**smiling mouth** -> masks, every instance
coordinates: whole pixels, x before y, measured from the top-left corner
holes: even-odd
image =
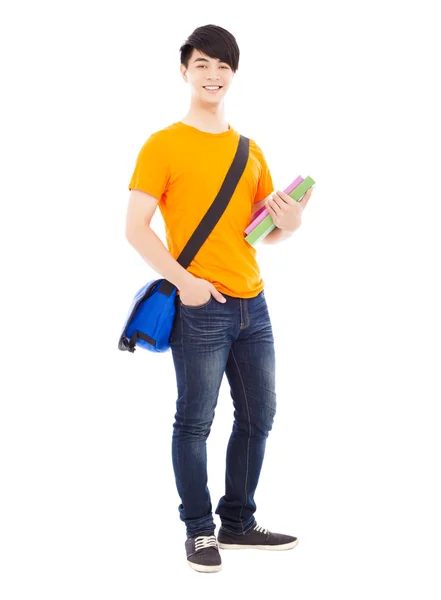
[[[211,92],[215,91],[219,91],[224,86],[203,86],[207,91],[211,91]]]

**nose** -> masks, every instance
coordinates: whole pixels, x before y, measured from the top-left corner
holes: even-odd
[[[215,79],[220,79],[220,75],[218,73],[214,72],[207,72],[206,75],[206,79],[212,80]]]

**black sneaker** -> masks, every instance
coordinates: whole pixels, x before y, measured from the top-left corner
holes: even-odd
[[[221,526],[218,536],[218,544],[221,549],[251,549],[274,550],[287,550],[294,547],[299,543],[296,537],[276,533],[272,533],[256,524],[256,525],[243,534],[236,534],[228,532]]]
[[[200,535],[193,538],[188,538],[185,543],[187,555],[187,561],[190,567],[199,572],[216,572],[221,570],[221,560],[215,535]]]

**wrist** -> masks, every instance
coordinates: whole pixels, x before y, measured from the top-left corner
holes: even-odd
[[[193,275],[186,270],[185,269],[181,276],[179,279],[176,283],[176,286],[180,292],[181,291],[184,290],[192,284],[195,278]]]

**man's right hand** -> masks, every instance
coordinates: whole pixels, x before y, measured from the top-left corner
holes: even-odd
[[[193,277],[192,281],[184,287],[180,289],[180,298],[183,305],[194,307],[205,305],[209,300],[212,295],[217,302],[225,303],[226,299],[222,295],[209,281],[199,278]]]

